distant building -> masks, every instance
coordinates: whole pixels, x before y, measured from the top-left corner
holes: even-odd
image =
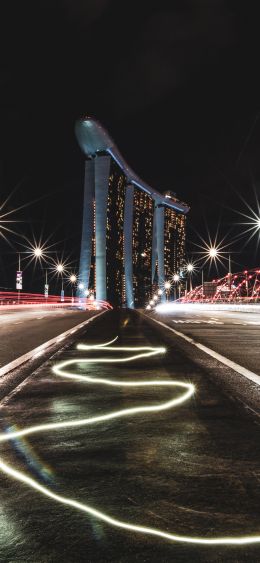
[[[107,133],[99,123],[91,118],[85,118],[76,122],[76,134],[80,145],[86,157],[85,168],[83,219],[79,277],[85,289],[94,289],[97,299],[106,300],[115,305],[127,304],[130,308],[143,306],[150,298],[154,282],[161,287],[171,275],[179,272],[184,260],[186,215],[189,209],[187,205],[179,201],[173,192],[167,192],[163,195],[155,191],[138,177],[129,167]]]
[[[133,211],[132,246],[133,277],[132,279],[133,287],[134,305],[137,307],[141,306],[148,300],[151,293],[152,273],[153,234],[154,208],[155,203],[152,197],[138,188],[134,186]]]

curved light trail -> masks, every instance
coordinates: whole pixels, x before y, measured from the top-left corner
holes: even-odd
[[[85,365],[99,363],[131,362],[137,359],[158,355],[165,353],[166,349],[162,347],[122,347],[110,346],[118,339],[116,338],[104,344],[92,345],[79,344],[77,349],[84,350],[103,350],[111,352],[115,351],[138,352],[125,358],[80,358],[62,362],[53,368],[55,374],[64,378],[70,378],[92,384],[122,387],[175,387],[185,390],[178,398],[174,397],[167,401],[156,405],[134,407],[120,410],[97,416],[77,420],[43,424],[32,426],[21,430],[0,434],[0,442],[6,442],[27,435],[59,429],[83,426],[123,417],[132,416],[137,414],[150,412],[154,413],[170,409],[185,402],[195,393],[194,384],[179,381],[163,380],[152,380],[124,381],[79,375],[64,369],[75,364]],[[159,537],[172,542],[181,542],[191,544],[218,545],[238,545],[251,544],[260,542],[260,535],[233,537],[217,537],[213,538],[188,536],[171,533],[155,528],[135,524],[117,519],[89,505],[55,493],[51,489],[41,485],[38,481],[9,465],[0,459],[0,470],[5,474],[37,491],[53,500],[88,514],[112,526],[137,533]]]

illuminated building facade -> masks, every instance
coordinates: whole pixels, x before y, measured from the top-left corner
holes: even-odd
[[[79,277],[85,288],[94,289],[97,300],[106,300],[117,306],[124,304],[131,308],[144,306],[151,294],[153,284],[156,280],[157,285],[162,285],[169,275],[179,271],[183,262],[185,247],[185,232],[186,214],[189,209],[187,205],[181,202],[170,192],[162,195],[143,182],[130,168],[107,133],[99,123],[91,118],[83,118],[76,123],[76,136],[87,159],[85,163],[85,176],[82,235]]]
[[[179,273],[182,269],[184,263],[185,253],[186,223],[186,215],[177,213],[174,209],[165,206],[164,211],[164,274],[166,279],[170,278],[172,274]]]
[[[115,162],[111,158],[108,188],[107,210],[106,245],[106,267],[107,289],[106,299],[115,305],[121,305],[125,300],[125,287],[124,264],[124,210],[125,200],[126,180],[125,176]]]
[[[136,307],[142,306],[148,300],[151,293],[152,273],[152,254],[153,232],[154,206],[155,204],[153,198],[149,195],[136,187],[134,188],[133,207],[132,247],[133,278],[132,276],[134,303]]]

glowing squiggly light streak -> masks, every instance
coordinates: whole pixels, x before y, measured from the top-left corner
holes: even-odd
[[[128,351],[133,349],[144,353],[131,356],[127,358],[115,359],[109,359],[105,358],[96,360],[90,358],[84,359],[68,360],[54,367],[53,371],[59,376],[72,378],[94,384],[100,384],[125,387],[164,386],[180,387],[187,390],[181,396],[157,405],[143,406],[125,409],[102,415],[74,421],[67,421],[59,423],[44,424],[30,427],[22,430],[0,435],[0,441],[5,442],[9,440],[38,432],[81,426],[146,412],[160,412],[171,408],[184,402],[194,394],[195,388],[191,383],[166,380],[134,381],[130,382],[76,375],[73,373],[64,371],[65,367],[73,364],[103,363],[119,361],[123,362],[164,353],[166,348],[159,347],[155,348],[149,347],[109,347],[116,339],[106,343],[92,346],[86,345],[78,345],[79,349],[95,350],[99,349]],[[0,460],[0,470],[7,475],[18,481],[23,483],[51,499],[91,515],[102,521],[115,527],[138,533],[159,537],[174,542],[182,542],[192,544],[217,545],[242,545],[260,542],[260,535],[253,536],[231,537],[208,538],[187,536],[170,533],[157,529],[145,526],[132,524],[112,517],[107,514],[88,505],[55,493],[32,478],[22,472],[17,470]]]

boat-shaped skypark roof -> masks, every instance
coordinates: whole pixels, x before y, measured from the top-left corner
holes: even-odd
[[[189,210],[188,205],[180,201],[169,193],[164,195],[156,191],[137,176],[124,159],[113,140],[108,133],[98,121],[89,117],[85,117],[76,121],[75,130],[76,136],[80,146],[85,155],[91,158],[100,153],[105,153],[111,156],[117,163],[125,175],[129,183],[134,185],[150,195],[155,200],[157,204],[165,205],[174,209],[179,212],[186,214]]]

